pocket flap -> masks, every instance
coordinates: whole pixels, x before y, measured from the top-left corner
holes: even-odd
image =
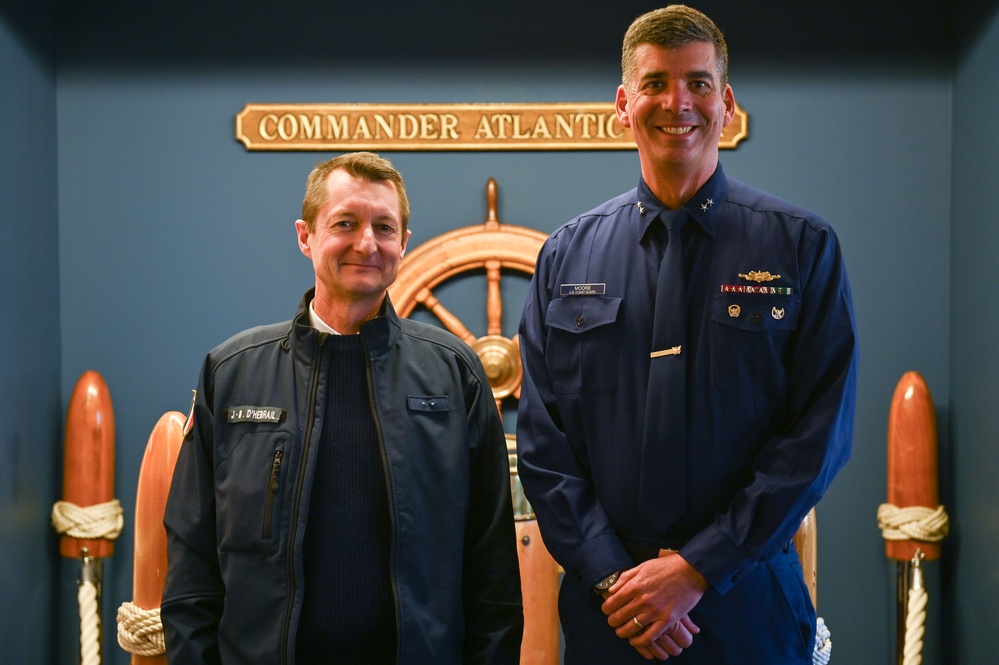
[[[571,333],[583,333],[614,322],[617,318],[622,299],[618,297],[580,296],[558,298],[550,303],[546,312],[546,325]]]
[[[407,397],[408,401],[408,411],[435,412],[446,412],[450,410],[449,401],[447,395],[417,396],[411,395]]]

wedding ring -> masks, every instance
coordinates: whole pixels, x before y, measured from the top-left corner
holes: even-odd
[[[633,621],[640,629],[644,628],[643,624],[640,623],[636,615],[634,618],[633,616]]]

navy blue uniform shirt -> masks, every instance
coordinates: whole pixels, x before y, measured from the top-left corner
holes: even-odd
[[[650,544],[683,541],[680,554],[724,595],[749,567],[783,549],[849,457],[853,427],[857,348],[850,288],[836,235],[825,221],[806,210],[727,178],[720,168],[684,207],[692,218],[683,233],[688,290],[686,515],[665,533],[658,533],[638,509],[638,490],[656,285],[663,240],[654,220],[663,207],[645,183],[562,226],[551,235],[540,252],[520,328],[524,374],[517,429],[520,476],[550,552],[586,588],[614,571],[633,567],[621,539]]]

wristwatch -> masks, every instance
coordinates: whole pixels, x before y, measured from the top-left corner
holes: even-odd
[[[594,591],[599,594],[600,592],[608,590],[620,577],[621,571],[616,571],[594,585]]]

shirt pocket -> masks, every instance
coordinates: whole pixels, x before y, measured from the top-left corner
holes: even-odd
[[[714,383],[721,392],[751,398],[761,392],[770,397],[781,397],[787,394],[789,356],[791,343],[797,327],[800,299],[795,296],[763,294],[723,293],[715,295],[712,317],[712,357]]]
[[[289,481],[288,464],[286,459],[290,438],[289,433],[269,431],[260,432],[248,431],[241,436],[229,455],[221,461],[216,471],[216,495],[217,531],[220,551],[262,552],[272,553],[277,551],[279,534],[278,522],[281,518],[282,500]]]
[[[545,319],[550,330],[545,351],[547,364],[555,391],[561,393],[603,393],[612,391],[617,387],[620,351],[620,335],[618,317],[622,298],[598,296],[576,296],[556,299],[549,304]]]

